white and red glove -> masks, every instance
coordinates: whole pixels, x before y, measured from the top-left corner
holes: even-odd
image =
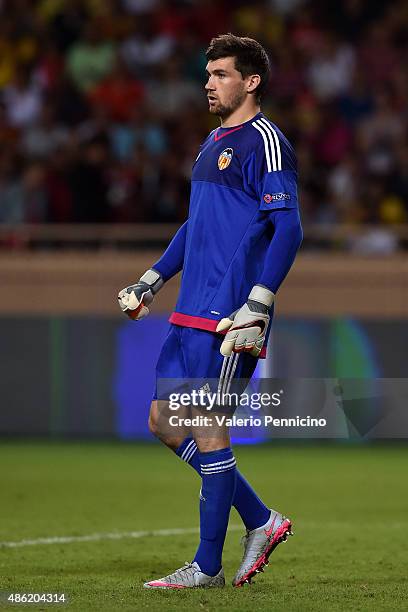
[[[163,279],[160,273],[153,269],[148,269],[143,275],[138,282],[134,285],[127,287],[119,292],[118,297],[119,305],[122,311],[134,320],[139,320],[145,317],[149,314],[149,310],[147,306],[152,303],[155,295],[161,288],[164,283]]]
[[[258,358],[265,340],[265,335],[270,321],[269,310],[274,300],[274,293],[262,285],[255,285],[249,295],[247,302],[239,309],[220,321],[216,329],[217,332],[227,332],[220,348],[221,354],[226,357],[230,356],[233,352],[237,353],[245,351]]]

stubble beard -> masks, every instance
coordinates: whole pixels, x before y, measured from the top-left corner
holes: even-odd
[[[211,114],[214,114],[218,116],[223,120],[225,120],[237,110],[242,104],[246,98],[246,94],[243,89],[235,94],[229,103],[224,105],[220,103],[209,109]]]

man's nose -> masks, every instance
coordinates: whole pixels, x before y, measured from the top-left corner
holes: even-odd
[[[214,85],[213,82],[212,77],[209,77],[205,86],[205,89],[208,90],[212,90],[214,89]]]

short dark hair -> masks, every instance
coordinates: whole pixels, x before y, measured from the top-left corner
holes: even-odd
[[[255,40],[248,37],[241,37],[228,33],[216,37],[212,39],[206,53],[207,62],[227,57],[235,57],[235,68],[241,73],[243,78],[245,78],[253,74],[259,74],[262,80],[255,91],[257,102],[259,102],[267,87],[270,75],[270,65],[268,56],[265,50],[260,43]]]

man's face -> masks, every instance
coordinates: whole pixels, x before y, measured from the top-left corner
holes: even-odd
[[[227,57],[208,62],[206,69],[208,80],[205,86],[209,103],[209,112],[224,118],[230,116],[235,110],[241,106],[248,94],[246,88],[246,82],[239,71],[235,67],[235,58],[231,57]]]

